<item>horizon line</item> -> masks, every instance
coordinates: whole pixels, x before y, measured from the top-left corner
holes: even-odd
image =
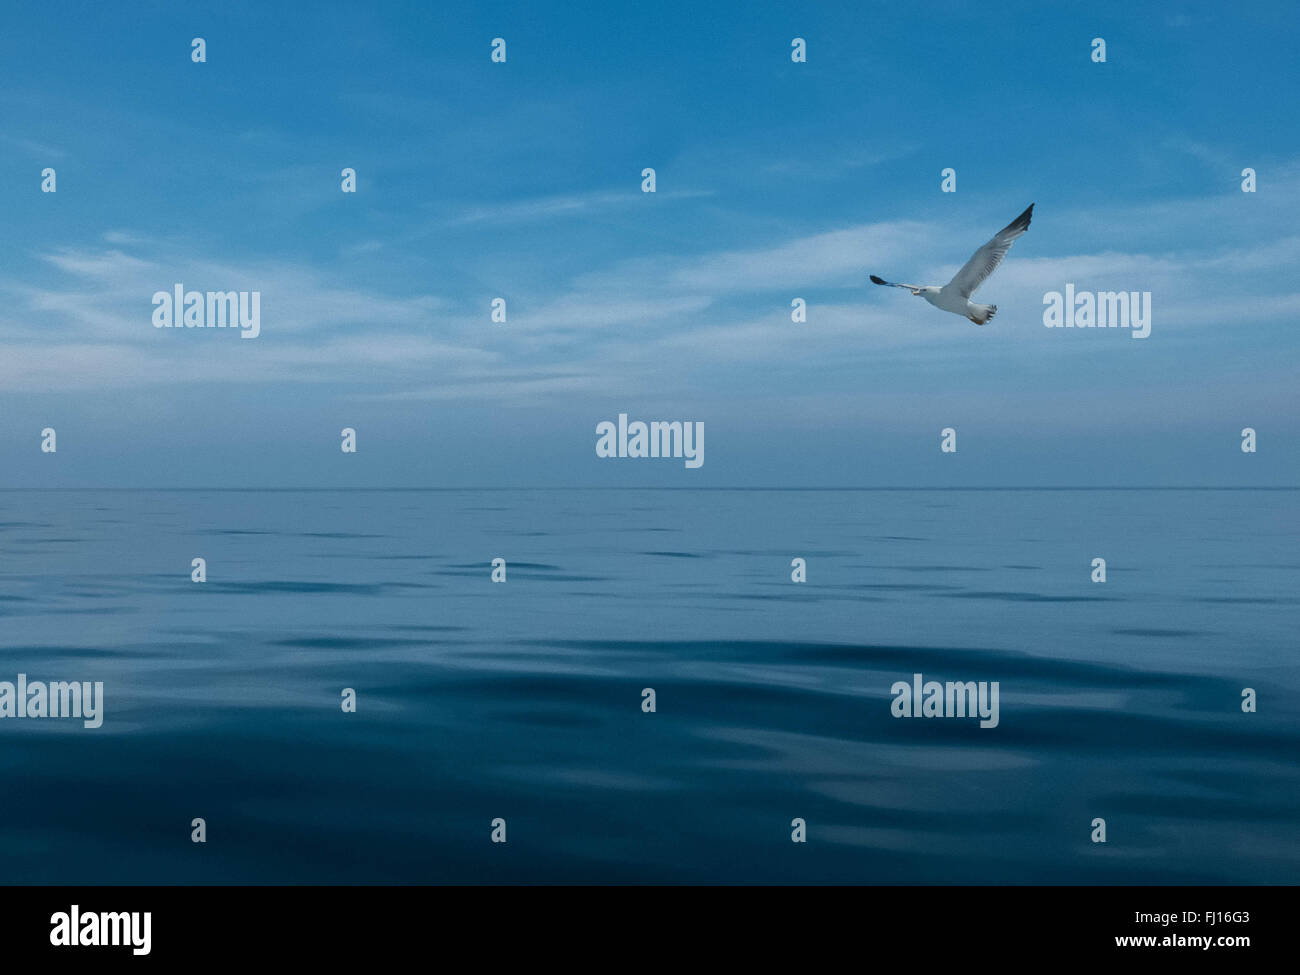
[[[517,486],[492,485],[488,486],[348,486],[328,487],[272,486],[218,487],[214,486],[188,487],[0,487],[0,492],[214,492],[278,492],[295,493],[326,492],[547,491],[803,491],[809,492],[858,491],[1193,491],[1300,491],[1300,485],[1228,486],[1198,485],[1019,486],[702,486],[654,485]]]

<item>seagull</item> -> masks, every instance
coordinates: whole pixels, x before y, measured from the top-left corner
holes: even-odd
[[[876,284],[908,289],[915,295],[920,296],[939,309],[964,316],[977,325],[984,325],[993,318],[997,311],[997,305],[978,304],[970,301],[972,295],[1001,263],[1014,241],[1028,230],[1034,206],[1032,203],[1026,210],[978,250],[947,284],[942,287],[892,283],[872,274],[869,279]]]

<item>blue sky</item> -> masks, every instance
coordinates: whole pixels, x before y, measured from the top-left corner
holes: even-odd
[[[0,259],[0,482],[8,486],[1049,485],[1286,485],[1299,483],[1300,150],[1293,4],[961,4],[227,4],[66,4],[10,9],[0,41],[0,188],[6,220]],[[1034,225],[976,297],[1000,309],[985,329],[868,282],[868,273],[938,285],[1031,201]],[[150,296],[179,282],[197,290],[260,290],[263,334],[251,342],[221,331],[154,330]],[[706,464],[597,459],[595,424],[618,415],[705,422]],[[1078,289],[1151,291],[1152,336],[1042,328],[1042,296],[1072,281]],[[939,430],[958,429],[958,454],[940,455]],[[338,451],[341,427],[358,429],[358,454]],[[1238,450],[1241,427],[1259,430],[1258,454]],[[357,169],[359,193],[339,192],[342,167]],[[790,323],[791,298],[808,300],[808,324]],[[58,430],[58,454],[40,453],[39,431]],[[510,321],[491,324],[489,302],[505,297]],[[57,194],[39,192],[43,167],[57,169]],[[794,36],[808,40],[808,63],[789,60]],[[1240,192],[1242,168],[1258,171],[1258,193]],[[644,166],[657,169],[657,193],[639,192]],[[957,193],[939,192],[943,168],[957,170]],[[190,62],[194,36],[207,40],[207,63]],[[1089,43],[1106,39],[1108,63],[1092,63]],[[507,63],[488,59],[496,36],[507,39]]]

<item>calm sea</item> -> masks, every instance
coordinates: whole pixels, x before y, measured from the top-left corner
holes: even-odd
[[[0,878],[8,883],[445,882],[1294,883],[1300,875],[1300,493],[1293,491],[955,491],[498,490],[490,491],[0,491],[0,679],[104,681],[104,725],[91,731],[74,720],[0,718]],[[1000,682],[1000,722],[994,729],[965,718],[893,718],[890,685],[918,672],[927,680]],[[191,582],[191,559],[207,559],[207,582]],[[1107,582],[1090,581],[1093,558],[1107,559]],[[807,582],[790,581],[794,557],[807,559]],[[490,562],[506,559],[507,582],[492,584]],[[342,688],[356,689],[357,713],[340,709]],[[191,843],[193,818],[206,820],[207,843]],[[807,843],[791,843],[793,819],[806,820]],[[489,841],[496,817],[507,822],[507,843]],[[1242,689],[1256,690],[1257,712],[1242,713]],[[1105,819],[1107,842],[1090,842],[1093,819]],[[657,711],[642,712],[642,689],[655,689]]]

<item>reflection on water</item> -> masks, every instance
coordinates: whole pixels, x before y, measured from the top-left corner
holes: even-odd
[[[106,718],[98,731],[63,720],[0,719],[0,868],[10,883],[428,882],[536,881],[1293,883],[1300,863],[1300,717],[1296,635],[1298,493],[1286,491],[998,492],[599,491],[379,492],[0,492],[0,680],[103,680]],[[890,686],[917,673],[926,679],[1000,682],[1001,722],[892,718]],[[489,843],[491,819],[507,818],[509,843]],[[189,843],[192,818],[207,819],[208,844]],[[1108,583],[1089,582],[1093,557],[1107,559]],[[1093,818],[1106,818],[1108,843],[1088,842]],[[508,582],[489,582],[492,558],[508,560]],[[808,559],[808,582],[789,581],[793,557]],[[789,842],[794,817],[808,821],[808,843]],[[357,689],[358,713],[340,711],[342,688]],[[193,557],[207,559],[207,583],[189,581]],[[1241,713],[1244,687],[1257,690],[1259,713]],[[645,687],[657,691],[657,713],[640,710]]]

